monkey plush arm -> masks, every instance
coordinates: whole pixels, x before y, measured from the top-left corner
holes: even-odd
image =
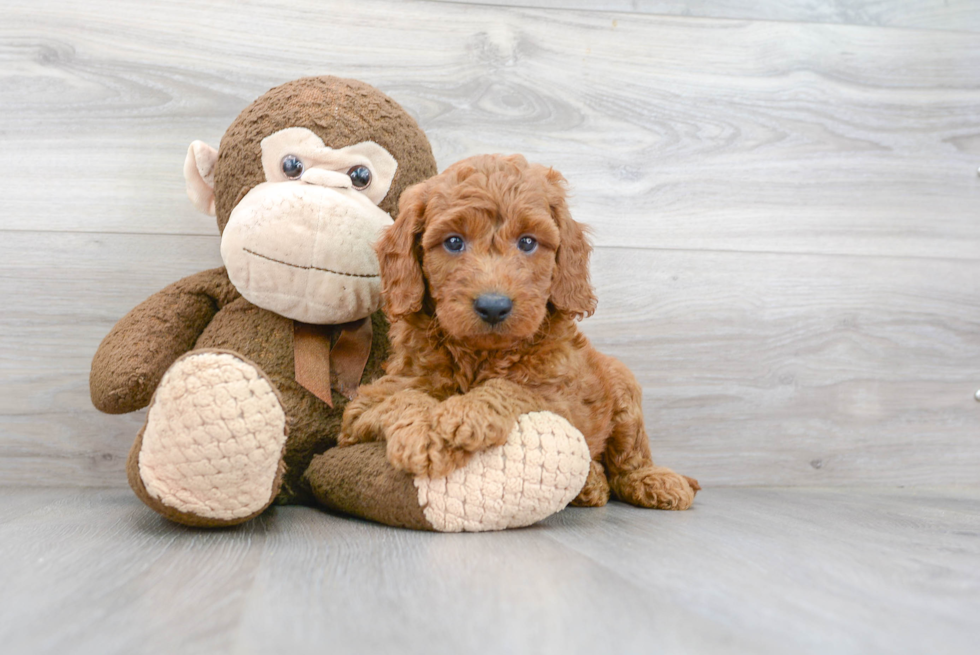
[[[130,412],[147,406],[164,373],[176,359],[193,348],[196,341],[221,307],[239,296],[229,280],[223,267],[194,274],[166,287],[137,306],[118,322],[101,343],[93,359],[90,377],[90,391],[93,404],[101,411],[114,414]]]

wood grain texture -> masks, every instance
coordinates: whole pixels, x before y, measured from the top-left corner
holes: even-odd
[[[980,497],[976,490],[841,490],[719,489],[702,492],[693,511],[678,513],[642,510],[614,504],[602,509],[570,509],[532,528],[492,534],[444,535],[396,530],[301,508],[279,508],[240,528],[208,532],[177,527],[156,516],[125,490],[62,491],[58,499],[49,490],[2,489],[0,499],[0,563],[0,637],[11,652],[113,655],[117,653],[366,653],[732,653],[972,653],[980,636],[980,572]]]
[[[113,323],[145,297],[184,275],[219,264],[214,219],[193,212],[180,173],[186,146],[196,137],[217,144],[226,125],[253,98],[282,80],[326,72],[363,78],[388,92],[415,114],[431,139],[441,167],[475,152],[516,151],[557,167],[570,179],[575,217],[594,226],[598,252],[593,266],[601,310],[583,327],[601,349],[628,362],[646,388],[645,408],[658,459],[713,484],[980,484],[980,405],[971,398],[980,385],[980,233],[976,228],[980,177],[980,43],[974,34],[862,26],[633,15],[420,2],[311,2],[67,2],[7,2],[0,11],[0,174],[5,181],[0,246],[0,480],[20,484],[124,485],[123,459],[143,416],[107,417],[92,410],[86,389],[90,357]],[[924,3],[889,3],[891,16],[919,12]],[[845,6],[856,12],[886,5],[855,1]]]
[[[53,1],[8,6],[2,28],[0,122],[4,128],[0,173],[11,185],[3,228],[213,234],[213,223],[195,214],[184,197],[179,172],[186,145],[196,137],[216,143],[230,120],[259,93],[286,79],[325,71],[362,78],[390,93],[415,113],[432,140],[441,166],[478,152],[521,152],[563,171],[573,185],[576,215],[595,226],[600,244],[677,248],[978,258],[980,243],[973,221],[980,192],[976,171],[980,158],[980,43],[973,34],[789,23],[628,16],[615,20],[603,13],[526,10],[434,3],[336,2],[329,13],[314,10],[318,3],[102,3],[94,7]],[[25,153],[57,170],[62,185],[53,201],[37,203],[48,183],[23,162]]]
[[[973,398],[980,361],[980,263],[970,261],[601,248],[594,257],[594,280],[600,300],[597,315],[581,324],[598,348],[627,362],[644,387],[644,409],[656,459],[710,484],[978,484],[980,450],[975,443],[980,405]],[[153,291],[199,268],[218,265],[218,238],[158,235],[11,233],[0,246],[0,291],[8,304],[0,344],[0,431],[0,477],[10,482],[56,484],[63,480],[92,485],[125,484],[124,459],[143,416],[102,416],[91,410],[87,387],[89,363],[95,347],[116,320]],[[42,268],[47,257],[61,262],[55,269]],[[147,259],[158,259],[166,265],[145,267]]]
[[[665,0],[542,0],[439,0],[448,2],[486,5],[532,7],[552,9],[581,10],[627,13],[657,14],[670,16],[828,23],[869,26],[882,26],[980,32],[980,5],[971,0]]]

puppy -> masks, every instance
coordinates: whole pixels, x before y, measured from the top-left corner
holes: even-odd
[[[377,243],[392,352],[382,378],[362,388],[345,410],[339,445],[384,439],[390,463],[415,475],[444,476],[465,463],[469,454],[504,443],[520,414],[547,409],[564,417],[585,435],[593,460],[588,480],[575,505],[603,506],[611,495],[637,506],[677,510],[689,508],[699,487],[696,481],[653,464],[642,415],[640,386],[624,364],[595,350],[576,326],[576,320],[594,313],[596,301],[589,279],[590,248],[584,226],[570,218],[562,175],[551,169],[528,163],[523,157],[491,155],[464,159],[441,174],[407,190],[401,197],[398,218]]]

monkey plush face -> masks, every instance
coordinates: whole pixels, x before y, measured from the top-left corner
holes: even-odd
[[[370,141],[336,149],[325,146],[321,138],[307,128],[293,127],[274,133],[261,141],[264,181],[251,189],[232,210],[221,239],[221,253],[230,279],[241,294],[253,304],[306,323],[341,323],[361,318],[375,311],[380,303],[380,283],[378,263],[371,249],[382,229],[392,223],[391,217],[376,205],[386,196],[398,164],[384,148]]]
[[[221,252],[229,278],[240,294],[254,304],[303,323],[338,324],[364,318],[380,306],[379,268],[373,246],[383,228],[392,223],[391,213],[402,189],[435,174],[435,163],[426,137],[404,110],[381,92],[361,82],[325,76],[294,81],[271,90],[243,111],[223,137],[220,152],[197,140],[190,147],[184,169],[189,195],[199,209],[216,216],[222,233]]]

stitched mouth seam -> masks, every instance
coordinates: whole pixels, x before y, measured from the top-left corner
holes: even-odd
[[[336,271],[330,269],[313,266],[305,266],[293,264],[272,258],[268,256],[258,253],[243,247],[243,251],[257,257],[287,266],[304,270],[312,270],[330,273],[332,274],[360,278],[376,278],[380,275],[360,274]]]

